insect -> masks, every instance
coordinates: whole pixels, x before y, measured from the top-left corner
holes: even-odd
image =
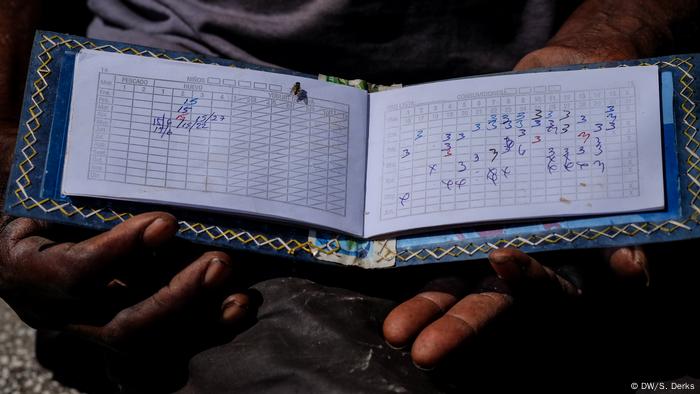
[[[297,98],[297,102],[301,102],[302,101],[306,104],[308,105],[308,96],[306,90],[302,89],[301,86],[300,82],[296,82],[292,87],[290,91],[290,94],[296,96]]]
[[[291,94],[295,96],[297,96],[301,90],[301,87],[300,82],[296,82],[292,87],[290,93]]]

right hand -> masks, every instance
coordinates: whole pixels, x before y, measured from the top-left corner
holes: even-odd
[[[74,332],[120,351],[144,351],[168,339],[187,326],[206,326],[207,322],[240,325],[246,316],[249,303],[248,296],[242,293],[225,293],[232,271],[231,258],[223,252],[205,252],[193,261],[179,253],[162,248],[166,261],[159,260],[153,250],[172,239],[179,227],[173,215],[161,212],[152,212],[136,216],[97,236],[78,242],[55,242],[43,236],[53,228],[45,223],[25,218],[0,217],[0,296],[32,327]],[[182,270],[164,280],[154,280],[156,276],[163,278],[163,271]],[[76,229],[61,228],[64,235],[81,231]],[[187,251],[195,247],[187,245]]]

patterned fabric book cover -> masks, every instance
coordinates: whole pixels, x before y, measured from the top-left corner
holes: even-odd
[[[332,232],[208,212],[167,206],[91,198],[68,197],[61,194],[61,178],[71,97],[75,56],[82,48],[195,63],[207,63],[303,76],[290,71],[266,68],[205,56],[39,31],[35,38],[24,97],[16,149],[8,186],[5,211],[9,214],[98,229],[107,229],[139,213],[157,209],[172,212],[179,220],[181,238],[217,247],[251,251],[310,261],[358,266],[366,268],[380,268],[484,258],[495,248],[516,247],[526,252],[600,247],[680,240],[699,236],[700,204],[700,158],[698,154],[696,94],[696,63],[699,57],[693,54],[584,66],[590,68],[656,64],[659,70],[665,193],[665,209],[651,212],[556,220],[496,223],[465,226],[432,232],[368,240],[355,238]],[[324,76],[319,79],[374,91],[383,88],[362,82]],[[575,70],[582,66],[556,68],[556,70]]]

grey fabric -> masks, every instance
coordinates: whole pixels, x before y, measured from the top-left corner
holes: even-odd
[[[453,0],[441,2],[411,1],[295,0],[89,0],[88,5],[97,16],[87,31],[92,37],[221,56],[256,64],[275,65],[310,73],[322,73],[350,78],[361,78],[380,83],[399,82],[405,83],[509,70],[525,54],[544,45],[563,17],[578,2],[572,1],[562,5],[554,0],[497,1],[489,0]]]

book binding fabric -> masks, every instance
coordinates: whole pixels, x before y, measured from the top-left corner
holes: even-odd
[[[8,186],[5,210],[7,214],[105,230],[139,213],[156,209],[170,211],[180,220],[179,237],[195,242],[225,248],[244,250],[317,262],[379,268],[485,258],[494,248],[513,247],[529,252],[563,249],[590,248],[669,241],[698,237],[700,218],[700,142],[697,135],[697,108],[696,55],[684,55],[584,66],[589,68],[652,64],[658,65],[660,74],[666,191],[666,206],[663,211],[539,222],[490,224],[373,240],[356,239],[330,232],[184,209],[90,198],[74,198],[60,195],[60,178],[73,76],[72,65],[76,53],[83,48],[197,63],[215,63],[221,65],[295,74],[288,71],[263,68],[210,57],[40,31],[36,34],[24,97],[16,149]],[[322,77],[330,82],[348,83],[338,78]],[[556,70],[580,69],[580,65]],[[355,82],[361,88],[369,85]]]

